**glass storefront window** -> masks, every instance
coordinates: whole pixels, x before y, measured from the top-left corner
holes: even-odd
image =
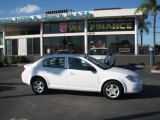
[[[84,32],[84,21],[65,21],[65,22],[63,21],[61,22],[56,22],[48,23],[44,23],[44,27],[43,30],[44,34],[61,33],[71,33],[80,32]]]
[[[16,39],[12,40],[12,55],[18,55],[18,41],[19,40]]]
[[[6,55],[18,55],[18,40],[16,39],[13,40],[9,39],[4,41],[6,42],[5,46],[6,44]]]
[[[68,31],[71,33],[79,31],[78,30],[77,22],[75,21],[70,21],[72,22],[68,22]]]
[[[89,20],[88,23],[88,31],[91,32],[95,32],[95,28],[96,26],[95,25],[96,21],[94,20]]]
[[[84,21],[79,21],[77,22],[78,28],[78,30],[76,31],[80,32],[84,32]]]
[[[12,55],[12,41],[10,40],[5,40],[5,42],[6,48],[5,46],[6,50],[6,55]]]
[[[63,54],[63,50],[66,54],[67,52],[70,53],[84,53],[84,36],[67,36],[63,37],[56,37],[46,38],[48,37],[43,38],[43,48],[44,54],[48,54],[47,53],[48,48],[50,52],[52,54],[54,54],[58,52],[62,52]]]
[[[3,35],[4,34],[0,33],[0,45],[3,45]]]
[[[53,33],[58,33],[59,31],[59,23],[57,22],[53,23],[50,24],[51,30],[50,32]]]
[[[40,34],[40,23],[35,23],[31,24],[33,23],[26,24],[28,23],[24,24],[26,23],[22,24],[12,24],[6,25],[6,31],[5,36],[9,36],[24,35],[31,35]]]
[[[46,34],[50,33],[51,29],[50,28],[50,23],[44,23],[43,28],[43,33]]]
[[[40,54],[40,39],[38,38],[33,38],[33,54]]]
[[[32,54],[33,49],[32,42],[32,38],[28,38],[30,39],[27,39],[27,54]]]
[[[109,36],[105,35],[98,35],[100,36],[96,35],[98,36],[91,35],[93,36],[88,36],[88,49],[95,47],[105,48],[105,47],[110,49],[111,52],[117,54],[134,54],[134,35],[107,35]]]
[[[27,52],[28,56],[30,54],[40,54],[40,39],[38,38],[31,38],[27,39]]]

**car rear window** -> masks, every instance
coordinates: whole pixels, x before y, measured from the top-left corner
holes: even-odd
[[[63,57],[55,57],[51,58],[48,58],[43,61],[43,67],[47,67],[60,68],[64,68],[65,66],[65,58]]]

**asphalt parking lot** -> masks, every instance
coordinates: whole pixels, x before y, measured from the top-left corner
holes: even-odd
[[[32,91],[30,87],[22,83],[20,75],[22,71],[22,67],[18,67],[8,67],[0,68],[0,120],[83,120],[136,120],[160,120],[160,74],[156,74],[150,73],[149,69],[147,68],[138,71],[144,82],[144,90],[142,94],[136,95],[126,95],[120,100],[109,100],[102,96],[97,93],[81,92],[67,91],[51,90],[48,95],[35,95]]]

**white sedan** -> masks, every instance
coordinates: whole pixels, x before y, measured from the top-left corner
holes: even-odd
[[[25,70],[23,72],[21,76],[23,82],[29,85],[31,85],[33,92],[37,94],[42,94],[46,93],[48,89],[56,89],[71,90],[84,91],[101,92],[105,95],[104,96],[110,99],[116,99],[120,98],[123,94],[134,93],[138,93],[142,91],[142,88],[143,84],[138,74],[132,71],[114,67],[110,68],[93,58],[89,56],[85,55],[66,55],[61,54],[57,55],[50,55],[43,58],[32,64],[28,64],[24,66]]]

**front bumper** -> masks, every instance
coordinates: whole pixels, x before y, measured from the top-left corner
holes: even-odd
[[[132,82],[127,88],[125,92],[126,93],[138,93],[142,91],[143,89],[143,83],[141,82]]]

